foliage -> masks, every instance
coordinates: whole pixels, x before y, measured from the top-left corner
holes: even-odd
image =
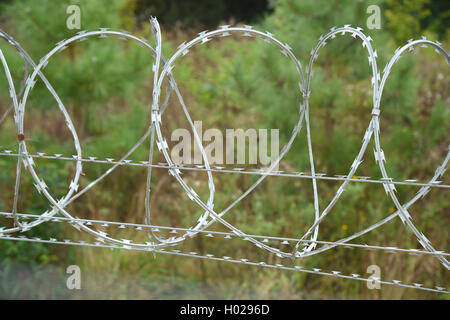
[[[448,31],[448,25],[450,21],[450,9],[447,1],[416,0],[412,1],[402,1],[388,0],[385,14],[388,25],[394,36],[398,42],[404,42],[413,37],[424,32],[428,36],[442,39],[449,36]]]
[[[227,21],[231,19],[238,21],[253,21],[261,16],[265,13],[270,11],[272,6],[271,1],[265,0],[218,0],[214,1],[214,6],[209,0],[135,0],[135,11],[138,21],[145,21],[150,15],[158,17],[161,23],[167,28],[183,25],[185,27],[194,26],[215,27],[218,21]]]
[[[382,293],[369,292],[361,285],[310,276],[300,273],[284,273],[210,263],[160,255],[155,259],[143,253],[89,249],[76,250],[2,241],[0,250],[2,293],[12,286],[5,280],[14,273],[13,263],[23,263],[38,267],[46,264],[65,265],[75,262],[93,273],[109,272],[111,279],[91,280],[101,286],[127,275],[144,284],[144,296],[167,295],[166,291],[183,292],[209,286],[215,293],[202,296],[245,297],[288,298],[323,297],[433,297],[420,292],[397,291]],[[195,49],[175,66],[174,73],[193,119],[204,121],[205,126],[223,128],[243,127],[280,128],[281,144],[286,143],[295,124],[301,96],[298,90],[298,76],[293,65],[274,47],[260,41],[225,39],[218,44],[213,41]],[[120,157],[140,138],[148,125],[151,99],[153,57],[144,49],[131,42],[121,42],[116,39],[95,39],[75,44],[53,58],[44,71],[73,117],[86,156]],[[447,151],[450,114],[448,107],[448,78],[443,59],[427,48],[417,54],[405,54],[395,66],[388,80],[381,104],[382,145],[388,160],[389,174],[396,179],[428,179]],[[316,170],[330,174],[347,174],[369,121],[372,104],[371,76],[366,51],[361,42],[346,35],[330,41],[319,53],[311,86],[310,117]],[[398,45],[411,36],[417,39],[419,31],[440,35],[445,15],[431,23],[425,23],[436,6],[425,0],[409,2],[374,1],[280,0],[272,13],[263,19],[255,28],[268,30],[281,40],[290,44],[305,70],[311,49],[316,45],[318,37],[332,27],[347,24],[364,27],[367,17],[366,6],[378,3],[384,10],[381,30],[363,30],[374,39],[373,46],[378,52],[378,66],[381,71]],[[314,211],[310,180],[269,178],[228,214],[225,219],[250,233],[299,237],[313,222]],[[2,26],[37,60],[63,38],[71,37],[77,30],[68,30],[65,25],[65,9],[69,1],[23,1],[5,2],[1,9]],[[81,217],[134,222],[143,222],[143,202],[146,179],[144,170],[120,168],[68,209]],[[151,38],[148,23],[138,24],[147,19],[133,16],[144,6],[169,26],[186,12],[197,15],[190,0],[179,4],[169,1],[115,1],[108,1],[108,11],[100,1],[80,1],[83,29],[107,28],[124,29]],[[380,186],[353,183],[320,228],[325,240],[336,240],[370,225],[391,213],[393,205]],[[69,154],[73,151],[73,142],[55,103],[40,80],[31,93],[26,116],[29,143],[33,150]],[[387,266],[389,274],[404,271],[432,286],[430,273],[442,281],[446,278],[435,261],[416,261],[404,256],[393,258],[355,250],[337,249],[301,262],[310,267],[327,266],[350,273],[356,271],[351,268],[376,263]],[[164,172],[155,169],[152,190],[160,197],[152,199],[155,223],[178,226],[190,226],[202,212],[187,201],[179,186]],[[443,225],[448,224],[450,203],[444,191],[430,194],[431,200],[416,203],[413,212],[420,228],[442,249],[449,245],[448,231],[433,224],[433,218],[442,217]],[[216,208],[223,208],[255,181],[254,177],[230,174],[216,176]],[[376,233],[371,233],[358,240],[373,244],[413,247],[419,246],[398,219]],[[53,192],[64,194],[74,165],[43,161],[36,164]],[[303,131],[280,166],[282,170],[309,171],[309,159]],[[15,161],[0,160],[1,188],[0,205],[10,206],[15,173]],[[33,214],[47,210],[46,202],[33,190],[30,178],[24,174],[24,190],[19,204]],[[187,32],[169,32],[163,27],[163,51],[168,57],[180,43],[193,37]],[[172,127],[186,126],[186,122],[176,100],[172,98],[164,118],[169,133]],[[198,16],[201,23],[209,25],[229,17],[224,15],[236,2],[221,2],[208,14]],[[249,249],[248,243],[234,242],[232,246],[234,254],[278,263],[277,257]],[[21,78],[20,68],[23,64],[12,48],[0,43],[17,83]],[[77,237],[76,232],[43,225],[26,235]],[[0,146],[14,149],[14,125],[10,116],[1,128]],[[380,176],[369,146],[358,175],[376,177]],[[220,253],[226,245],[204,243],[199,237],[183,245],[188,249]],[[320,209],[327,205],[339,185],[335,183],[319,182]],[[208,193],[205,176],[186,173],[187,180],[204,199]],[[84,166],[81,187],[86,186],[106,169],[103,165]],[[137,161],[147,158],[147,140],[131,157]],[[418,190],[398,187],[401,200],[409,199]],[[2,109],[10,103],[8,95],[1,93],[0,98]],[[115,286],[122,298],[135,294]],[[0,89],[6,88],[5,77],[0,77]],[[186,281],[180,286],[175,285],[180,277]],[[163,281],[165,285],[160,289],[156,281]]]

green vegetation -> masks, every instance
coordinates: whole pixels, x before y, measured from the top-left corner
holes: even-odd
[[[368,290],[364,283],[304,274],[170,256],[120,250],[81,248],[0,241],[0,297],[208,298],[441,298],[435,294],[405,289],[384,287],[380,290]],[[193,120],[203,120],[203,128],[280,128],[281,145],[286,143],[297,120],[300,99],[296,69],[275,47],[254,39],[228,38],[197,47],[175,65],[174,75]],[[83,147],[83,155],[118,159],[134,145],[148,127],[153,83],[152,54],[134,43],[111,38],[78,42],[51,59],[44,71],[70,113]],[[429,49],[418,48],[413,54],[405,54],[395,66],[386,86],[381,105],[381,142],[387,159],[389,174],[395,179],[429,179],[446,154],[450,129],[449,88],[450,77],[444,59]],[[378,52],[378,67],[382,70],[396,48],[412,37],[417,39],[423,34],[440,40],[448,50],[448,11],[442,10],[439,18],[429,21],[430,13],[440,6],[421,0],[404,2],[376,1],[283,0],[254,27],[270,32],[291,46],[305,69],[318,38],[332,27],[347,24],[363,27],[365,33],[374,39],[373,46]],[[312,81],[310,105],[311,130],[316,170],[329,174],[346,174],[358,150],[370,117],[372,95],[367,54],[360,41],[345,35],[320,50]],[[247,233],[294,237],[301,236],[313,222],[314,212],[311,182],[304,179],[267,178],[256,190],[224,217]],[[422,283],[429,287],[449,283],[449,273],[433,258],[337,248],[301,261],[300,265],[365,275],[367,266],[377,263],[382,269],[382,278]],[[14,37],[37,62],[57,43],[79,31],[66,29],[66,7],[72,1],[24,1],[4,2],[0,8],[1,28]],[[144,223],[145,169],[122,167],[66,209],[78,217]],[[321,240],[336,240],[363,229],[392,213],[393,205],[381,185],[352,183],[321,226]],[[74,154],[73,140],[55,103],[42,81],[38,81],[29,98],[25,117],[27,142],[30,152]],[[82,29],[108,28],[128,31],[153,41],[148,23],[135,13],[148,2],[135,0],[102,2],[80,1]],[[178,185],[165,171],[155,169],[152,182],[152,223],[186,228],[195,223],[201,210],[188,201]],[[436,248],[444,250],[449,246],[450,199],[444,190],[436,189],[429,193],[426,200],[418,201],[411,210],[415,222]],[[273,263],[290,263],[256,249],[247,242],[196,237],[183,244],[180,249],[240,257]],[[358,243],[409,248],[421,248],[412,233],[398,219],[358,239]],[[37,166],[55,198],[64,196],[74,170],[73,162],[37,160]],[[215,174],[216,191],[215,208],[220,211],[254,182],[256,177],[233,174]],[[181,42],[193,39],[199,28],[168,28],[181,14],[172,11],[162,27],[164,55],[170,56]],[[15,170],[15,159],[0,157],[0,211],[11,210]],[[280,170],[308,172],[310,164],[303,130],[280,166]],[[30,177],[24,173],[19,208],[27,213],[41,213],[49,207],[35,190]],[[24,234],[28,236],[90,239],[61,224],[44,224]],[[164,119],[164,133],[169,141],[171,130],[188,126],[177,99],[171,98]],[[82,291],[73,293],[64,288],[64,269],[70,264],[79,264],[87,278]],[[23,76],[21,58],[4,41],[0,45],[10,66],[17,88]],[[0,149],[15,149],[16,134],[13,119],[10,115],[0,128]],[[381,30],[368,30],[365,26],[368,15],[365,10],[369,4],[380,4],[383,13]],[[381,177],[370,145],[357,175]],[[186,172],[185,177],[203,199],[208,197],[206,174]],[[321,181],[319,185],[320,208],[324,209],[338,188],[338,183]],[[81,189],[106,171],[107,166],[84,164]],[[0,113],[10,105],[5,77],[0,76]],[[144,235],[136,236],[134,230],[110,231],[113,236],[145,241]],[[417,187],[398,187],[399,199],[405,202],[417,192]],[[130,157],[136,160],[145,160],[148,155],[148,141]],[[203,24],[211,24],[220,19],[213,15],[205,18]],[[1,226],[10,225],[10,220],[0,219]],[[161,2],[154,16],[165,8]],[[163,157],[157,154],[154,161],[164,161]]]

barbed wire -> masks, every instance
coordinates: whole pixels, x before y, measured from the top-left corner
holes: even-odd
[[[267,242],[272,240],[281,242],[284,244],[290,244],[290,242],[298,242],[324,244],[343,247],[346,248],[359,248],[367,250],[380,250],[387,251],[392,253],[396,252],[407,253],[413,255],[437,255],[450,256],[450,253],[445,253],[444,251],[432,252],[416,249],[407,249],[388,246],[377,246],[365,244],[348,243],[347,241],[338,240],[340,241],[303,240],[295,238],[248,234],[252,237],[263,239],[263,242]],[[88,225],[97,224],[101,225],[103,227],[108,227],[117,226],[118,229],[124,230],[128,228],[133,228],[136,230],[151,229],[152,232],[159,232],[160,230],[165,230],[171,234],[175,234],[179,231],[191,231],[187,228],[177,227],[170,227],[158,225],[154,225],[134,223],[119,222],[107,220],[101,220],[77,218],[72,219],[56,216],[49,218],[43,218],[39,215],[31,214],[16,213],[17,216],[26,219],[42,219],[46,222],[69,222],[77,221]],[[210,238],[217,236],[224,236],[224,239],[230,239],[238,237],[234,233],[219,231],[207,230],[203,230],[198,233]],[[14,218],[14,214],[9,212],[0,212],[0,216],[7,218]],[[0,227],[0,235],[3,235],[2,230]]]
[[[396,181],[389,177],[385,164],[386,158],[380,142],[380,104],[384,86],[394,64],[406,50],[411,51],[415,46],[432,47],[449,62],[449,55],[438,42],[433,42],[426,39],[412,40],[397,50],[380,75],[377,65],[377,51],[372,49],[371,38],[364,34],[361,28],[354,28],[349,25],[339,28],[334,27],[325,35],[320,37],[317,45],[312,51],[305,78],[302,66],[289,45],[281,42],[270,33],[256,30],[249,26],[238,27],[222,26],[217,30],[200,32],[192,41],[182,43],[168,60],[162,54],[161,30],[156,19],[152,18],[150,22],[155,41],[154,48],[147,39],[134,36],[124,31],[112,31],[107,28],[91,31],[82,31],[70,38],[61,41],[36,64],[21,46],[11,37],[0,29],[0,36],[18,51],[25,64],[25,78],[17,94],[5,56],[0,48],[0,57],[8,83],[12,103],[0,120],[0,124],[13,109],[18,135],[18,151],[8,150],[0,152],[1,156],[17,157],[16,178],[12,212],[4,212],[0,214],[14,219],[14,227],[0,229],[0,238],[10,240],[27,239],[7,236],[13,233],[24,232],[46,221],[66,221],[76,228],[114,246],[122,246],[136,250],[146,250],[166,252],[163,248],[176,245],[199,234],[215,234],[207,229],[216,221],[229,230],[225,235],[243,239],[262,249],[275,254],[280,258],[300,259],[323,252],[337,246],[356,247],[431,255],[437,257],[445,268],[450,270],[450,263],[445,257],[450,254],[435,249],[427,238],[415,225],[408,210],[416,201],[423,197],[433,188],[449,189],[450,185],[443,184],[438,179],[442,178],[450,158],[450,145],[446,156],[429,181],[423,183],[413,179]],[[215,38],[227,37],[233,35],[257,38],[276,46],[297,70],[299,79],[299,109],[298,118],[290,137],[278,156],[267,168],[259,169],[230,168],[211,166],[172,72],[176,61],[189,53],[193,47],[204,44]],[[53,56],[61,52],[74,42],[83,41],[95,36],[101,38],[117,36],[122,40],[132,40],[149,51],[155,61],[152,68],[154,79],[151,110],[151,123],[144,134],[130,150],[118,160],[107,158],[101,160],[96,157],[83,158],[81,145],[71,118],[62,101],[42,72]],[[372,71],[373,107],[371,111],[371,119],[365,132],[360,149],[347,174],[333,176],[316,172],[314,160],[309,118],[309,100],[314,61],[318,58],[319,50],[326,45],[328,40],[347,34],[359,39],[368,54],[368,61]],[[314,204],[314,221],[304,234],[296,238],[271,237],[247,234],[227,221],[224,216],[257,187],[267,176],[306,178],[312,181]],[[119,225],[146,228],[151,241],[135,243],[127,239],[118,239],[90,226],[94,221],[76,218],[65,209],[69,204],[91,189],[119,166],[141,166],[147,168],[145,200],[145,225],[121,224]],[[352,235],[334,242],[318,240],[320,224],[331,211],[350,182],[382,184],[386,193],[394,203],[396,211],[387,217]],[[33,154],[28,152],[24,127],[25,105],[37,79],[41,79],[57,103],[73,139],[76,154],[70,157],[57,154],[50,156],[40,152]],[[196,224],[189,228],[171,228],[171,230],[183,231],[181,235],[164,237],[155,233],[154,228],[163,228],[152,224],[150,203],[152,168],[166,169],[182,187],[189,199],[201,208],[203,212],[199,217]],[[162,133],[162,118],[172,92],[177,98],[194,135],[194,140],[201,153],[204,165],[191,167],[176,165],[170,155],[169,146]],[[352,244],[348,242],[398,217],[413,233],[424,250]],[[58,200],[51,194],[44,179],[35,171],[35,158],[75,161],[75,171],[66,194]],[[259,176],[254,183],[223,210],[217,212],[214,208],[215,187],[212,173],[227,173],[251,174]],[[17,212],[17,203],[20,190],[22,164],[32,177],[35,187],[49,202],[51,208],[39,215],[31,215]],[[275,171],[303,127],[305,126],[310,166],[310,173]],[[362,162],[372,136],[375,144],[374,156],[383,178],[358,177],[354,175]],[[207,202],[203,201],[181,175],[182,170],[201,171],[207,173],[209,194]],[[79,191],[83,163],[88,162],[112,165],[103,174]],[[332,180],[342,182],[325,209],[320,209],[317,180]],[[409,201],[402,204],[395,193],[395,185],[407,185],[421,188]],[[133,161],[128,158],[148,137],[150,141],[148,161]],[[267,239],[295,242],[293,251],[283,251],[268,243]],[[153,164],[153,154],[155,141],[159,152],[163,155],[165,163]],[[165,78],[168,82],[164,102],[160,102],[161,92]],[[30,223],[22,218],[34,218]],[[102,224],[116,224],[104,220]]]
[[[150,163],[149,161],[138,161],[127,159],[121,161],[117,161],[112,158],[99,159],[99,157],[91,156],[86,158],[78,159],[76,155],[69,156],[65,156],[61,154],[47,155],[43,152],[35,152],[37,153],[27,155],[33,158],[52,160],[75,161],[79,161],[88,163],[107,164],[107,165],[116,164],[122,166],[126,166],[149,167],[163,169],[176,169],[188,171],[195,171],[204,172],[209,171],[219,173],[229,173],[255,175],[266,175],[276,177],[285,177],[305,179],[313,179],[312,175],[308,173],[296,171],[281,171],[279,170],[270,172],[265,168],[255,168],[235,167],[213,166],[208,169],[201,165],[193,165],[189,166],[181,164],[170,166],[166,163],[160,162],[157,164]],[[378,179],[367,176],[355,176],[348,178],[344,175],[340,175],[328,176],[324,173],[315,173],[314,178],[319,180],[343,181],[382,184],[388,182],[393,184],[410,186],[423,187],[440,188],[449,189],[450,185],[446,184],[442,184],[442,181],[434,181],[431,183],[419,182],[415,179],[408,179],[401,181],[397,181],[390,179],[378,178]],[[0,156],[20,157],[20,153],[15,153],[9,150],[0,151]]]
[[[282,270],[286,270],[333,277],[370,282],[376,282],[380,284],[434,292],[450,294],[445,287],[437,286],[433,288],[426,287],[420,283],[406,284],[399,280],[387,281],[377,277],[365,278],[358,274],[354,273],[350,275],[344,275],[341,271],[335,270],[328,272],[318,268],[311,268],[311,269],[300,266],[296,266],[292,267],[281,264],[271,264],[263,261],[259,262],[250,261],[246,258],[238,259],[234,259],[228,256],[218,257],[211,254],[201,254],[194,251],[186,253],[176,249],[172,250],[141,248],[132,248],[128,246],[122,246],[100,243],[101,242],[91,243],[84,241],[75,242],[67,239],[62,241],[54,238],[47,239],[33,238],[27,238],[23,236],[16,237],[10,236],[4,236],[0,235],[0,239],[7,240],[33,242],[39,243],[56,244],[89,247],[95,247],[115,249],[121,249],[143,251],[150,251],[154,253],[159,253],[187,257],[235,263]]]

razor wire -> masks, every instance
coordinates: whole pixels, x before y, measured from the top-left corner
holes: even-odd
[[[384,86],[393,66],[406,50],[412,51],[416,45],[432,47],[450,63],[449,55],[437,41],[433,42],[426,39],[412,40],[397,50],[384,69],[382,78],[377,66],[377,53],[371,46],[371,37],[364,34],[361,28],[354,28],[349,25],[339,28],[333,27],[325,36],[321,36],[316,47],[312,51],[305,78],[302,66],[289,45],[281,42],[270,33],[256,30],[249,26],[238,27],[222,26],[213,31],[204,31],[187,43],[183,42],[168,60],[162,54],[162,43],[160,27],[156,19],[152,18],[150,22],[155,41],[154,48],[147,39],[136,37],[125,31],[112,31],[107,28],[91,31],[80,31],[75,36],[61,41],[36,64],[26,52],[12,37],[0,30],[0,36],[15,48],[25,62],[25,77],[17,94],[5,57],[0,48],[0,57],[8,83],[12,104],[0,118],[0,124],[13,109],[18,133],[18,151],[4,150],[0,152],[1,156],[17,157],[16,178],[12,212],[1,212],[0,216],[14,218],[14,228],[0,228],[0,239],[18,240],[26,238],[8,236],[13,233],[27,231],[44,222],[67,222],[79,230],[94,236],[96,240],[108,243],[114,247],[167,253],[164,247],[175,246],[199,234],[214,235],[208,228],[214,223],[219,223],[231,231],[223,233],[227,237],[239,238],[279,257],[295,260],[314,255],[339,246],[405,252],[413,254],[425,254],[437,257],[446,269],[450,269],[450,263],[445,257],[450,254],[435,249],[427,238],[414,224],[408,210],[418,199],[422,198],[433,188],[448,189],[450,185],[443,184],[438,179],[442,178],[450,158],[450,145],[446,156],[429,181],[421,182],[411,179],[396,181],[389,177],[385,164],[386,160],[380,141],[380,103]],[[260,169],[230,168],[211,166],[172,72],[176,60],[190,53],[193,47],[204,44],[215,38],[229,37],[233,34],[244,37],[257,38],[276,46],[297,70],[299,79],[299,112],[297,122],[288,141],[277,158],[268,168]],[[123,40],[132,40],[149,51],[155,61],[152,68],[154,78],[150,124],[145,133],[131,149],[120,159],[89,157],[83,157],[81,145],[71,118],[62,101],[42,72],[53,56],[61,52],[74,42],[83,41],[95,36],[102,38],[116,36]],[[360,149],[347,174],[331,176],[316,172],[311,137],[309,117],[309,101],[314,62],[318,57],[319,50],[325,46],[328,40],[346,34],[359,39],[368,54],[368,62],[372,71],[373,105],[370,122],[365,132]],[[310,179],[312,183],[314,202],[314,222],[303,235],[296,238],[273,237],[247,234],[227,221],[224,216],[257,187],[268,176]],[[132,226],[147,229],[150,240],[143,243],[135,243],[130,240],[111,237],[107,233],[93,228],[94,221],[74,217],[65,208],[120,166],[142,166],[147,168],[145,207],[145,225],[118,223],[122,226]],[[386,193],[397,207],[395,212],[365,229],[337,241],[318,241],[319,225],[335,206],[350,182],[382,184]],[[73,138],[76,154],[70,157],[57,154],[50,156],[42,152],[28,153],[24,128],[25,104],[39,76],[56,102],[65,119],[66,124]],[[164,227],[151,224],[150,192],[152,168],[164,168],[180,184],[187,196],[203,210],[195,225],[189,228],[170,228],[182,234],[165,238],[156,234],[155,229]],[[195,142],[201,153],[205,165],[192,167],[176,165],[169,154],[169,146],[162,133],[163,115],[172,92],[176,95],[193,133]],[[424,250],[354,244],[348,242],[398,217],[413,233]],[[76,162],[75,173],[65,196],[56,200],[50,192],[44,179],[36,173],[34,158],[65,160]],[[214,210],[215,187],[212,174],[217,172],[258,175],[257,180],[225,209],[220,211]],[[17,201],[19,193],[22,164],[32,177],[36,189],[50,202],[50,209],[39,215],[29,215],[17,212]],[[304,125],[305,126],[311,173],[274,171],[291,146]],[[374,156],[382,174],[382,178],[359,177],[354,174],[362,162],[372,135],[375,143]],[[209,198],[205,203],[181,175],[182,170],[202,171],[208,175]],[[85,162],[107,164],[112,166],[84,188],[79,190],[79,179]],[[320,209],[317,180],[332,180],[342,182],[333,198],[324,209]],[[421,187],[414,197],[402,205],[395,193],[395,185],[407,185]],[[128,158],[148,137],[150,141],[148,161],[133,161]],[[269,239],[294,242],[295,246],[292,251],[284,251],[268,243]],[[165,163],[153,164],[153,154],[155,141],[158,150],[164,157]],[[164,101],[160,102],[161,91],[166,77],[169,83]],[[115,224],[104,220],[102,224]],[[28,223],[25,218],[35,218]],[[422,288],[413,284],[413,288]]]

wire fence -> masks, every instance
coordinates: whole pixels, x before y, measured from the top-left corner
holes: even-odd
[[[154,45],[144,38],[134,36],[124,31],[112,31],[106,28],[93,31],[81,31],[71,38],[61,41],[36,64],[22,47],[10,36],[0,29],[0,36],[16,49],[25,62],[25,76],[17,92],[8,65],[0,48],[0,57],[8,83],[12,104],[0,118],[0,125],[13,111],[18,141],[17,150],[0,150],[0,156],[17,159],[13,206],[11,212],[0,212],[0,216],[14,220],[14,227],[0,227],[0,239],[54,244],[128,249],[223,261],[296,271],[363,281],[372,281],[357,274],[345,275],[338,271],[327,272],[317,268],[307,269],[303,267],[252,261],[225,256],[217,257],[212,254],[186,253],[176,249],[168,249],[197,236],[226,239],[240,239],[281,258],[293,261],[324,252],[335,247],[352,248],[431,256],[439,260],[446,269],[450,271],[449,253],[435,249],[429,240],[415,225],[408,210],[415,202],[424,197],[432,188],[448,190],[450,186],[441,182],[450,158],[450,145],[447,154],[429,181],[419,181],[412,179],[396,181],[389,176],[386,166],[388,162],[382,149],[380,141],[380,103],[384,87],[392,68],[404,52],[412,51],[416,47],[431,47],[449,63],[449,55],[440,44],[426,39],[412,40],[397,50],[380,75],[377,63],[377,52],[372,47],[372,39],[364,34],[361,28],[354,28],[349,25],[339,28],[333,28],[325,35],[320,37],[316,47],[311,50],[311,58],[305,71],[289,45],[281,42],[270,33],[256,30],[249,26],[238,27],[222,26],[217,30],[199,33],[197,37],[186,43],[182,43],[169,59],[164,58],[161,49],[162,42],[160,28],[156,18],[151,18]],[[172,72],[176,60],[188,54],[193,47],[204,44],[215,38],[227,37],[232,35],[256,38],[278,47],[281,52],[295,67],[298,73],[300,102],[297,122],[287,143],[278,156],[267,168],[257,169],[237,167],[211,166]],[[95,37],[103,38],[114,35],[122,40],[131,40],[148,50],[155,60],[153,71],[154,81],[151,110],[151,124],[135,145],[120,159],[100,157],[83,157],[81,144],[69,113],[58,95],[43,73],[45,67],[54,55],[64,50],[73,43]],[[333,175],[316,172],[310,131],[309,112],[310,87],[314,63],[321,49],[331,40],[341,35],[348,35],[359,40],[367,52],[372,73],[373,107],[370,112],[371,118],[366,130],[358,153],[347,174]],[[311,180],[314,200],[314,222],[303,235],[293,238],[248,234],[226,220],[225,215],[254,190],[269,176]],[[120,166],[134,166],[145,167],[147,171],[145,202],[145,224],[138,224],[78,218],[67,210],[68,205],[91,189]],[[319,241],[320,225],[338,201],[350,183],[364,183],[381,184],[395,206],[394,212],[365,229],[337,241]],[[42,80],[49,92],[54,98],[72,136],[76,152],[74,155],[48,155],[43,152],[28,153],[24,122],[25,109],[29,95],[38,79]],[[166,169],[181,186],[189,199],[201,208],[203,212],[195,225],[188,228],[179,228],[153,225],[150,202],[152,168]],[[170,148],[162,133],[163,115],[172,92],[177,97],[194,135],[195,142],[200,149],[204,165],[188,166],[175,164],[170,155]],[[350,242],[398,217],[415,236],[424,250],[372,245]],[[38,172],[33,159],[46,159],[75,162],[75,171],[66,194],[58,200],[50,193],[45,180]],[[227,173],[253,175],[257,177],[256,181],[224,210],[218,211],[214,209],[215,186],[212,173]],[[91,236],[94,242],[32,238],[17,235],[43,223],[66,223]],[[17,206],[23,169],[31,176],[36,189],[49,202],[49,209],[39,215],[18,212]],[[290,148],[302,129],[306,131],[311,172],[290,172],[275,170]],[[380,179],[355,175],[372,140],[375,145],[374,156],[382,175]],[[196,171],[205,172],[208,178],[209,195],[207,201],[202,200],[182,175],[182,171]],[[128,239],[119,239],[99,230],[98,226],[133,230],[147,233],[147,241],[139,243]],[[319,208],[318,180],[338,181],[341,185],[325,208]],[[108,170],[80,190],[80,177],[85,163],[95,163],[109,166]],[[450,293],[443,287],[428,288],[419,283],[405,284],[398,280],[376,280],[383,284],[437,292]],[[401,203],[395,191],[398,184],[419,187],[418,193],[405,203]],[[139,161],[129,159],[130,155],[148,139],[150,143],[148,159]],[[153,163],[155,149],[163,155],[165,163]],[[224,226],[229,232],[212,231],[208,228],[215,223]],[[161,99],[164,80],[169,80],[165,99]],[[292,250],[281,250],[279,244],[289,244]]]

